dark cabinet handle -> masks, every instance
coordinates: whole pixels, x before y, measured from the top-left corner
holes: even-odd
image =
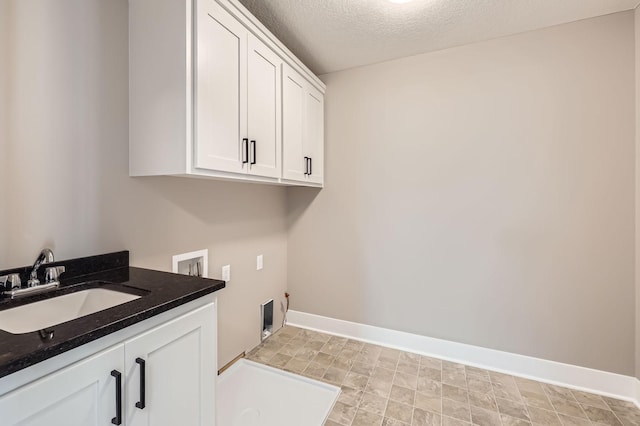
[[[245,164],[249,162],[249,157],[248,138],[243,138],[242,147],[242,163]]]
[[[312,174],[312,159],[313,158],[309,157],[309,171],[308,175],[311,176]]]
[[[145,395],[146,391],[145,388],[146,384],[145,371],[145,360],[139,357],[134,361],[140,365],[140,401],[136,402],[135,406],[140,409],[144,409],[146,405],[146,399]]]
[[[111,423],[115,425],[122,425],[122,374],[116,370],[112,370],[111,374],[116,380],[116,391],[115,395],[116,399],[116,417],[112,418]]]
[[[252,152],[253,158],[251,162],[250,163],[251,165],[255,165],[256,163],[256,142],[255,140],[251,140]]]
[[[309,173],[309,157],[304,156],[305,166],[305,170],[304,175],[308,175]]]

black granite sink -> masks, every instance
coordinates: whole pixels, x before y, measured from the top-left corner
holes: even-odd
[[[124,328],[221,289],[225,286],[224,281],[194,277],[138,268],[129,267],[129,251],[56,262],[47,266],[65,265],[66,271],[60,278],[60,289],[15,299],[0,299],[0,312],[33,303],[92,289],[104,289],[134,295],[138,298],[115,306],[36,331],[16,334],[0,330],[0,378]],[[30,268],[25,267],[0,272],[0,276],[18,272],[22,278],[26,278]]]

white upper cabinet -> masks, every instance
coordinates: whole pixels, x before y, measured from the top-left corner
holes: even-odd
[[[309,166],[307,171],[307,175],[310,182],[321,184],[323,183],[324,155],[324,98],[322,93],[315,89],[309,86],[305,94],[305,115],[303,120],[304,126],[304,145],[309,161]]]
[[[281,112],[282,108],[280,75],[283,62],[278,56],[262,42],[254,36],[250,34],[248,46],[248,114],[247,119],[248,127],[247,136],[249,140],[249,174],[276,178],[280,178],[281,150]]]
[[[196,126],[194,164],[195,168],[240,173],[247,171],[246,163],[242,162],[243,148],[241,139],[246,138],[247,80],[247,44],[248,32],[246,28],[214,1],[198,1],[197,67],[195,73]]]
[[[283,72],[283,179],[311,184],[323,185],[324,155],[324,96],[297,72],[285,64]]]
[[[305,102],[306,84],[303,78],[299,74],[289,67],[285,65],[283,73],[283,178],[298,181],[302,181],[306,180],[308,164],[306,158],[307,155],[303,145],[303,139],[305,136],[303,118],[305,114]]]
[[[324,141],[323,102],[324,84],[312,73],[236,0],[130,0],[130,176],[163,175],[192,176],[312,186],[323,186],[323,151]]]

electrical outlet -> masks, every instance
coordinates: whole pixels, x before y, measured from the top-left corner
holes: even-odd
[[[226,265],[222,267],[222,280],[224,280],[226,282],[230,282],[231,276],[230,265]]]
[[[257,258],[257,270],[262,270],[263,268],[263,255],[258,255]]]

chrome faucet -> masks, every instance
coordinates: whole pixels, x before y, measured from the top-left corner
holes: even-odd
[[[59,276],[66,270],[65,266],[57,266],[47,267],[45,271],[45,283],[41,284],[38,278],[38,270],[42,265],[54,262],[54,255],[51,249],[45,248],[40,253],[34,264],[25,288],[21,287],[20,275],[16,273],[4,276],[0,276],[0,283],[2,287],[0,291],[3,295],[13,298],[34,293],[58,288],[60,284],[59,280]]]
[[[51,249],[45,247],[41,252],[35,262],[31,271],[30,278],[27,282],[27,287],[35,287],[41,283],[37,277],[37,272],[40,266],[43,264],[54,262],[54,255]]]

